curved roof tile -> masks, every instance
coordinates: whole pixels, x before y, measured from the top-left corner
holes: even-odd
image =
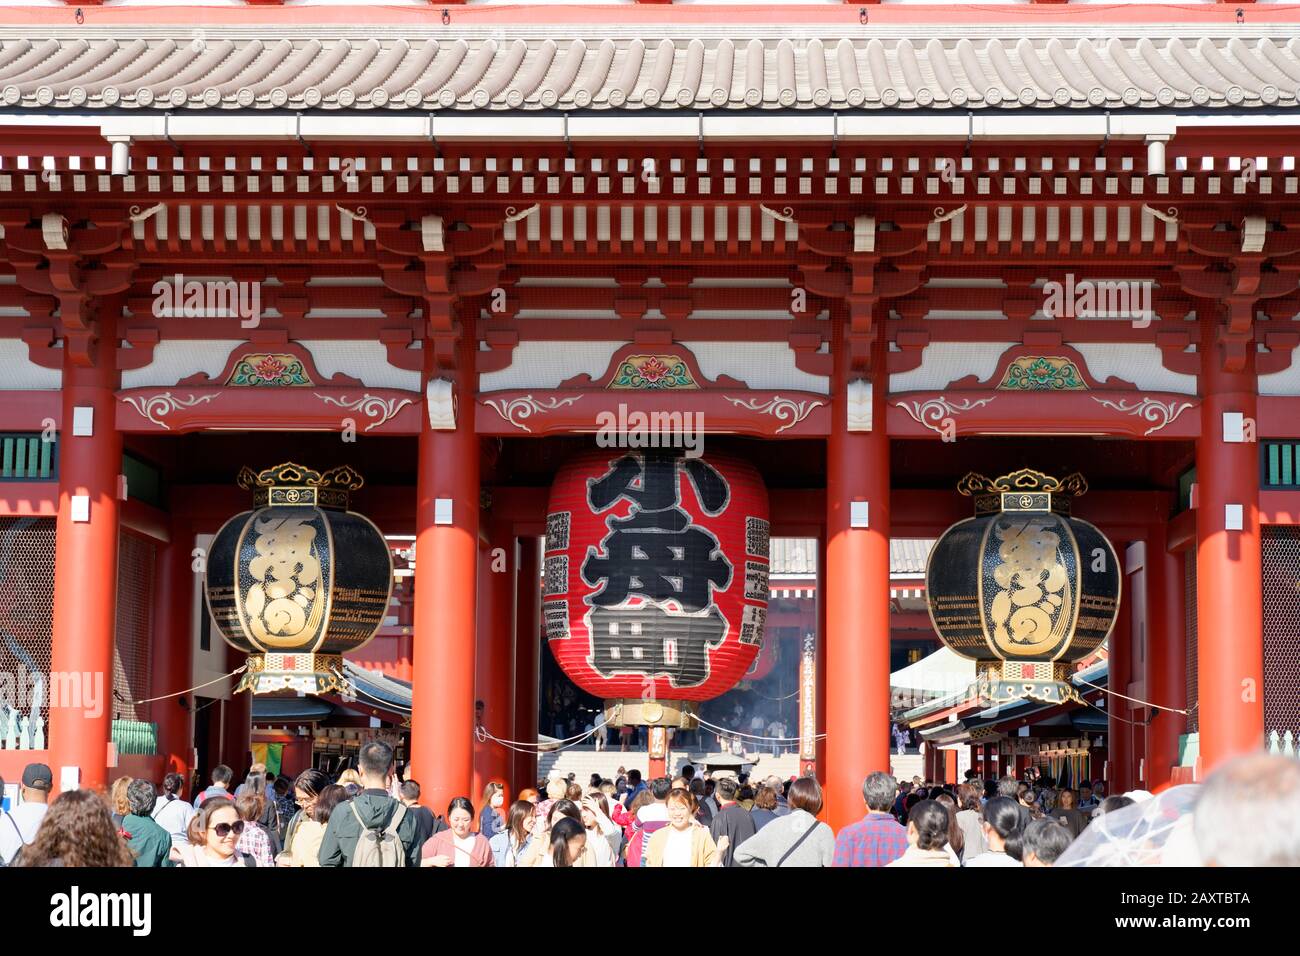
[[[161,29],[147,38],[88,33],[0,39],[0,105],[32,108],[421,110],[676,109],[888,109],[1294,107],[1300,100],[1300,41],[1280,29],[1276,35],[1200,34],[1142,27],[1111,38],[1061,34],[964,36],[959,30],[929,37],[820,35],[806,39],[764,34],[693,36],[601,36],[593,26],[590,37],[489,33],[443,37],[234,33],[197,39]]]

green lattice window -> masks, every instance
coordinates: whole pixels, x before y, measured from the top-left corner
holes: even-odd
[[[1300,441],[1266,441],[1261,443],[1261,486],[1265,488],[1300,488]]]
[[[41,433],[0,433],[0,481],[57,481],[57,440],[43,441]]]

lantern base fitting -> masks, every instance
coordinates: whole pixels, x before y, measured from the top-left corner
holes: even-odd
[[[973,688],[974,695],[997,705],[1026,699],[1055,704],[1070,702],[1083,703],[1078,690],[1068,679],[1073,667],[1071,663],[1049,662],[1000,661],[992,664],[980,663],[978,679]]]
[[[605,717],[610,726],[657,726],[692,729],[696,726],[697,704],[689,701],[645,700],[638,698],[606,699],[605,704]]]
[[[251,690],[254,695],[289,690],[312,694],[337,693],[350,696],[355,693],[350,681],[343,677],[343,655],[303,653],[281,653],[249,654],[247,667],[235,692]]]

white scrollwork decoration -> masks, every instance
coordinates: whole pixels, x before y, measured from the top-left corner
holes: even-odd
[[[531,394],[513,399],[492,399],[484,400],[484,404],[492,408],[508,423],[527,432],[532,431],[523,421],[535,414],[539,415],[577,402],[581,396],[572,396],[564,398],[552,398],[548,401],[539,400]]]
[[[171,430],[163,418],[168,414],[182,408],[190,408],[199,403],[210,402],[219,396],[216,393],[198,396],[191,395],[183,399],[166,392],[158,395],[150,396],[126,396],[122,400],[129,404],[141,415],[162,428]]]
[[[1186,410],[1193,407],[1193,403],[1172,401],[1164,402],[1144,396],[1140,402],[1128,403],[1122,399],[1112,400],[1096,396],[1092,396],[1098,403],[1127,415],[1134,415],[1153,425],[1142,434],[1148,436],[1172,423]]]
[[[353,401],[344,396],[336,397],[313,393],[324,402],[375,419],[362,430],[369,431],[386,423],[408,405],[414,404],[411,399],[384,398],[366,393],[360,398]]]
[[[898,401],[893,404],[905,412],[918,423],[942,436],[944,432],[943,422],[954,416],[991,403],[995,398],[965,399],[958,403],[950,401],[943,396],[923,401]]]
[[[826,403],[816,400],[797,401],[776,395],[764,402],[757,399],[748,400],[726,396],[732,404],[760,414],[772,414],[778,421],[787,422],[775,431],[776,435],[803,421],[816,408]]]

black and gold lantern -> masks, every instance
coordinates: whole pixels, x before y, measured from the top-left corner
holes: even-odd
[[[948,527],[931,552],[926,573],[928,611],[935,630],[950,649],[977,662],[978,679],[975,690],[980,697],[998,703],[1027,698],[1051,702],[1080,699],[1069,679],[1074,663],[1090,654],[1107,638],[1117,617],[1122,574],[1114,547],[1094,525],[1070,515],[1070,499],[1086,493],[1087,483],[1077,472],[1062,480],[1025,468],[994,480],[971,472],[958,484],[959,493],[975,498],[975,516]]]
[[[240,487],[254,492],[254,510],[236,515],[224,524],[210,545],[204,589],[212,616],[228,644],[251,654],[238,690],[251,689],[255,694],[293,689],[310,693],[350,690],[343,675],[342,654],[364,647],[382,624],[389,604],[393,579],[392,559],[383,535],[369,519],[347,510],[349,492],[360,489],[364,480],[346,465],[322,473],[290,462],[256,473],[245,466],[238,477]]]

